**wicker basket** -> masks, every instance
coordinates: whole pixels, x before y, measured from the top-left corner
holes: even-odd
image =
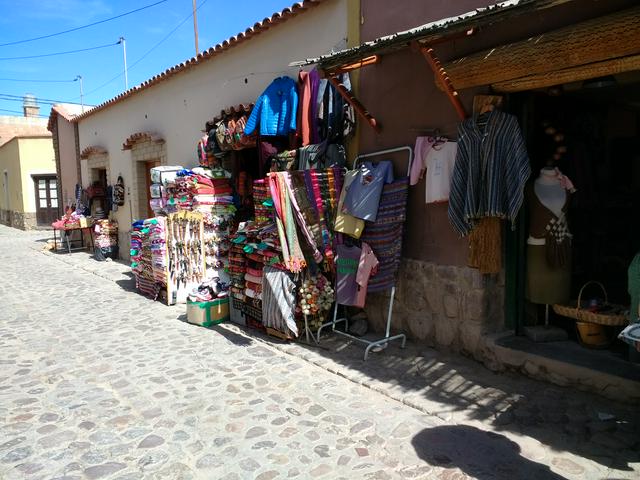
[[[609,326],[620,326],[627,325],[629,320],[627,316],[593,312],[581,308],[582,295],[585,288],[591,284],[595,284],[599,286],[604,294],[605,300],[605,305],[609,305],[607,292],[603,284],[596,281],[589,281],[583,285],[579,292],[577,302],[575,307],[566,305],[554,304],[553,307],[554,312],[565,317],[573,318],[579,321],[592,323]]]

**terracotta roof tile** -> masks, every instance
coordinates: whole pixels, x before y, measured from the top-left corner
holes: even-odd
[[[94,145],[91,146],[87,147],[81,152],[80,157],[80,158],[85,159],[87,159],[90,155],[97,154],[105,154],[109,152],[104,148],[100,146]]]
[[[165,140],[157,134],[152,132],[136,132],[129,136],[125,141],[122,146],[122,150],[130,150],[137,142],[144,141],[151,141],[160,144],[165,142]]]
[[[268,29],[304,12],[313,7],[327,0],[303,0],[279,12],[274,13],[271,17],[267,17],[260,22],[255,23],[253,27],[247,28],[244,33],[240,33],[218,44],[179,64],[172,66],[163,72],[148,79],[136,86],[97,106],[74,118],[76,122],[83,119],[124,100],[133,95],[190,68],[210,59],[243,42],[250,39]]]

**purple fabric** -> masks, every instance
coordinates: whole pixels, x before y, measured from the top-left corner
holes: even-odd
[[[316,99],[317,98],[320,81],[320,76],[318,71],[315,68],[309,72],[309,77],[311,89],[310,95],[311,97],[311,143],[314,144],[320,143],[320,138],[317,127],[318,109],[318,105]]]
[[[336,300],[340,305],[356,305],[358,301],[358,286],[356,282],[356,278],[361,254],[361,249],[355,246],[337,245],[336,268],[337,281]]]

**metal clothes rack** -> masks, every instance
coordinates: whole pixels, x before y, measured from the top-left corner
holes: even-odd
[[[348,331],[348,320],[346,317],[338,318],[338,303],[335,302],[332,321],[326,322],[320,326],[315,337],[311,335],[316,343],[320,343],[320,335],[323,328],[331,326],[333,332],[340,334],[367,345],[364,355],[364,361],[366,361],[369,353],[373,348],[386,346],[390,341],[402,339],[401,348],[404,348],[406,344],[406,334],[400,334],[391,336],[390,332],[396,288],[395,285],[391,287],[388,308],[385,335],[383,338],[376,340],[369,340],[349,334]],[[408,157],[407,176],[410,175],[413,158],[413,149],[408,146],[405,146],[358,155],[354,161],[354,169],[362,159],[406,151]],[[344,321],[346,331],[336,330],[336,325]],[[305,328],[308,342],[309,329],[305,320]]]

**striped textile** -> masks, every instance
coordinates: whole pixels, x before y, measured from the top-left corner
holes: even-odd
[[[378,259],[379,264],[377,273],[369,278],[367,292],[377,292],[390,289],[396,282],[397,273],[400,265],[403,230],[406,217],[406,206],[408,191],[409,177],[403,177],[389,184],[384,185],[379,204],[376,222],[365,222],[365,228],[361,239],[369,245]]]
[[[292,279],[292,275],[279,269],[267,266],[263,268],[262,287],[262,313],[263,325],[274,329],[285,334],[289,333],[297,338],[298,330],[294,317],[296,301],[295,284]]]
[[[451,224],[460,235],[465,236],[471,231],[476,220],[486,217],[505,218],[513,223],[523,202],[525,184],[531,173],[527,150],[516,117],[494,109],[488,116],[486,126],[481,129],[477,124],[475,118],[470,118],[461,123],[458,129],[458,149],[452,178],[448,213]]]

